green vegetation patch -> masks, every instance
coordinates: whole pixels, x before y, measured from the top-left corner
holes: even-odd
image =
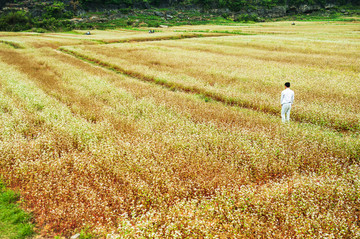
[[[25,47],[18,43],[12,41],[0,40],[0,43],[2,43],[10,46],[16,49],[24,49]]]
[[[0,239],[10,238],[9,239],[13,238],[15,239],[26,238],[34,234],[34,229],[33,231],[34,226],[30,222],[31,218],[30,214],[25,212],[21,209],[19,207],[16,203],[19,199],[19,194],[5,188],[5,187],[0,181]]]

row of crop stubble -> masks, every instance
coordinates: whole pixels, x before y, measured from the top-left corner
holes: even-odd
[[[159,237],[164,236],[257,236],[272,237],[295,236],[355,236],[359,231],[357,206],[359,202],[359,170],[358,166],[359,142],[354,136],[344,135],[319,127],[294,123],[289,127],[281,126],[277,117],[254,111],[201,100],[195,95],[172,91],[87,64],[79,60],[48,48],[15,50],[1,48],[1,153],[1,174],[14,187],[19,188],[25,199],[26,207],[34,212],[39,227],[47,234],[70,233],[87,225],[102,232],[114,230],[122,235]]]

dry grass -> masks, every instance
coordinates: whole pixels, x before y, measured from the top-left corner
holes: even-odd
[[[19,189],[24,200],[23,206],[34,213],[39,232],[48,236],[73,234],[86,226],[100,236],[113,232],[125,238],[160,237],[224,238],[229,237],[299,238],[308,237],[351,238],[360,234],[359,216],[360,150],[359,131],[351,122],[352,117],[358,117],[357,108],[347,110],[345,102],[358,105],[356,69],[358,63],[350,53],[357,47],[356,42],[339,52],[338,58],[333,54],[331,44],[315,53],[303,51],[296,39],[290,40],[293,44],[277,51],[269,36],[240,36],[238,37],[191,39],[186,40],[62,48],[86,55],[99,65],[97,66],[46,46],[39,48],[25,42],[26,49],[14,49],[0,45],[0,173],[11,187]],[[273,107],[276,113],[281,84],[289,79],[293,82],[296,93],[295,115],[300,121],[304,110],[315,124],[295,122],[281,126],[279,116],[270,114],[264,107]],[[336,132],[330,124],[322,124],[312,119],[317,113],[347,123],[352,131]],[[248,100],[251,109],[225,104],[221,97]],[[343,63],[343,67],[328,63],[324,68],[318,55]],[[343,90],[341,80],[354,84],[351,92]],[[215,92],[219,98],[203,98],[206,92]],[[64,44],[75,45],[82,41],[80,37]],[[335,106],[349,114],[337,116]],[[299,64],[286,56],[304,59]],[[244,41],[253,40],[253,44],[245,48]],[[121,74],[107,68],[122,70],[128,75]],[[318,84],[312,87],[306,86],[315,80]],[[309,48],[317,48],[309,39]],[[199,90],[186,91],[186,86]],[[30,41],[27,35],[23,42]]]
[[[179,39],[194,38],[204,36],[210,37],[215,36],[220,36],[225,34],[213,33],[191,33],[159,31],[159,30],[154,34],[149,34],[146,30],[142,31],[137,31],[125,30],[121,31],[115,30],[99,31],[91,31],[91,35],[87,36],[88,40],[98,41],[106,44],[113,43],[136,42],[158,41],[171,39],[172,40]],[[52,34],[48,36],[60,38],[77,39],[84,39],[84,36],[79,35],[63,34]]]
[[[171,88],[199,93],[223,102],[228,102],[274,114],[278,113],[278,102],[275,98],[283,81],[291,81],[297,93],[297,109],[292,116],[299,121],[314,123],[341,130],[359,130],[360,90],[356,80],[359,74],[360,65],[358,59],[359,43],[345,43],[341,46],[337,42],[337,47],[341,49],[337,54],[333,54],[334,47],[323,48],[321,53],[316,50],[318,44],[311,41],[304,47],[302,41],[284,37],[243,36],[239,37],[225,37],[213,39],[201,39],[178,41],[166,41],[150,43],[79,47],[67,47],[63,49],[82,58],[136,77],[160,83]],[[273,43],[276,39],[279,43]]]
[[[210,37],[215,36],[227,35],[228,34],[214,33],[192,33],[156,30],[158,31],[154,34],[150,34],[145,30],[141,31],[127,30],[108,30],[106,31],[92,30],[90,35],[85,35],[86,31],[75,31],[67,33],[19,33],[13,34],[5,32],[0,32],[1,43],[9,44],[16,48],[23,48],[27,47],[34,48],[51,48],[56,49],[62,46],[82,45],[83,46],[103,44],[126,42],[133,42],[154,41],[193,38],[204,36]]]

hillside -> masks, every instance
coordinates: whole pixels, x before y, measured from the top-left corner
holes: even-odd
[[[256,22],[266,21],[272,19],[292,16],[294,20],[302,20],[303,16],[313,16],[320,17],[324,20],[336,19],[340,16],[346,16],[359,15],[359,0],[352,0],[348,1],[340,0],[329,1],[321,0],[256,0],[252,1],[236,0],[165,0],[139,0],[110,0],[106,1],[92,0],[38,1],[10,1],[0,0],[0,31],[20,31],[24,30],[43,31],[63,31],[75,29],[89,29],[96,28],[104,29],[118,27],[157,27],[161,25],[192,25],[224,22],[222,21],[245,22],[251,21]]]
[[[169,7],[180,7],[198,6],[206,8],[227,8],[233,11],[239,11],[245,8],[269,7],[280,6],[287,6],[290,10],[294,7],[298,7],[303,5],[312,6],[318,6],[325,7],[328,5],[336,5],[341,6],[350,4],[353,5],[359,5],[360,0],[252,0],[248,1],[244,0],[104,0],[69,0],[49,1],[25,0],[21,1],[7,0],[0,0],[0,8],[5,6],[8,3],[29,3],[46,2],[50,3],[57,2],[62,2],[67,5],[78,7],[80,6],[84,8],[98,6],[100,5],[105,6],[125,8],[129,7],[142,8],[156,7],[160,8]]]

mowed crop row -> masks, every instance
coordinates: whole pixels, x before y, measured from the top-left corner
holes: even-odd
[[[296,92],[296,103],[293,112],[293,118],[302,122],[309,122],[341,130],[348,130],[359,132],[360,92],[358,81],[360,65],[359,58],[360,43],[347,41],[333,43],[326,41],[306,39],[304,37],[300,40],[292,37],[254,36],[237,36],[212,39],[205,38],[176,41],[166,41],[147,43],[64,47],[60,49],[79,57],[139,78],[156,82],[171,88],[198,93],[216,100],[258,110],[269,113],[278,114],[279,108],[279,92],[284,81],[291,81]],[[318,50],[321,43],[322,49]],[[334,53],[335,48],[339,49]]]
[[[2,177],[11,187],[19,189],[24,199],[23,206],[33,212],[40,231],[45,235],[70,235],[85,227],[89,227],[100,235],[113,232],[124,237],[303,237],[355,237],[359,232],[358,215],[360,169],[358,164],[360,144],[357,134],[341,134],[324,127],[293,122],[289,125],[281,125],[279,117],[260,111],[226,105],[218,101],[204,100],[203,96],[169,89],[93,65],[48,47],[37,49],[13,49],[1,45],[0,52],[0,113],[0,170]],[[134,44],[135,49],[142,45]],[[160,48],[154,44],[154,49]]]

